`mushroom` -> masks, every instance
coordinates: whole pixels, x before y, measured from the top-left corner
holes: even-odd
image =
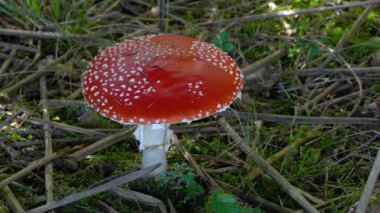
[[[84,96],[90,107],[103,116],[123,124],[137,124],[138,126],[134,134],[139,143],[139,149],[142,153],[142,167],[145,168],[160,161],[162,165],[151,174],[156,175],[165,171],[167,166],[166,153],[169,149],[171,137],[173,133],[169,128],[170,124],[182,122],[188,123],[225,110],[241,93],[243,75],[235,62],[229,55],[213,45],[196,39],[184,36],[171,34],[141,36],[131,39],[109,47],[100,53],[92,60],[83,76],[82,88]]]

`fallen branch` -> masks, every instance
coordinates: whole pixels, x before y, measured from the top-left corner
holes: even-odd
[[[219,183],[223,188],[232,193],[244,201],[254,205],[256,206],[260,206],[260,209],[264,210],[268,212],[277,213],[289,213],[293,212],[293,210],[282,206],[280,206],[265,199],[256,195],[253,195],[251,192],[242,190],[238,188],[221,181],[218,181],[218,185]]]
[[[6,199],[7,203],[9,206],[13,211],[14,212],[20,213],[24,213],[25,211],[24,209],[15,196],[11,190],[8,186],[4,186],[1,190],[2,196]]]
[[[324,67],[332,60],[334,55],[335,55],[341,51],[345,44],[347,39],[353,35],[359,30],[363,23],[367,20],[367,16],[368,16],[370,12],[375,6],[374,4],[369,4],[361,14],[356,20],[350,30],[344,33],[333,50],[331,51],[330,52],[326,59],[319,67]],[[355,78],[356,77],[354,72],[352,72],[352,68],[348,67]],[[377,2],[375,1],[366,1],[368,2],[375,3]],[[376,3],[380,3],[380,2],[378,2]]]
[[[88,36],[82,35],[72,35],[61,33],[52,32],[40,31],[34,31],[14,29],[8,29],[0,28],[0,35],[17,36],[23,37],[27,37],[43,39],[66,39],[64,40],[75,38],[88,38]]]
[[[176,135],[174,134],[173,133],[172,141],[173,143],[180,152],[190,164],[194,169],[196,173],[201,179],[206,180],[210,183],[212,187],[210,188],[215,188],[219,187],[219,186],[215,180],[197,164],[195,160],[192,156],[180,143]]]
[[[48,102],[49,105],[59,107],[83,107],[87,105],[88,104],[84,101],[72,100],[52,99],[49,99]],[[81,93],[81,88],[80,91]]]
[[[4,142],[0,141],[0,147],[4,149],[9,155],[11,158],[12,159],[16,159],[20,154],[20,153],[13,149],[14,148],[10,146],[5,144]]]
[[[0,46],[7,48],[16,49],[25,51],[35,53],[37,52],[37,49],[35,48],[22,45],[13,43],[1,42],[0,41]]]
[[[321,126],[317,126],[307,132],[306,136],[297,139],[267,159],[266,160],[267,164],[272,164],[277,161],[278,161],[284,157],[288,153],[298,148],[302,145],[309,141],[311,139],[319,135],[320,133]],[[252,180],[254,180],[260,176],[261,172],[261,168],[255,168],[249,173],[245,179]]]
[[[87,137],[83,138],[79,137],[65,138],[58,138],[52,139],[52,141],[54,144],[61,143],[74,143],[78,144],[85,143],[92,143],[99,140],[103,138],[104,137],[97,136],[93,136],[95,137]],[[20,142],[16,142],[11,144],[12,147],[15,148],[21,148],[36,145],[41,145],[45,143],[45,140],[34,140],[36,141]]]
[[[34,73],[29,75],[25,78],[19,81],[18,81],[14,84],[7,88],[1,90],[0,93],[2,96],[7,97],[12,93],[14,92],[21,87],[24,86],[29,83],[35,80],[39,77],[47,72],[47,71],[43,69],[44,70],[39,70]]]
[[[342,84],[340,81],[337,81],[335,82],[313,97],[314,98],[309,99],[301,106],[299,107],[302,109],[306,112],[311,111],[309,108],[315,105],[321,100],[325,98],[326,96],[331,95],[334,91],[335,90]]]
[[[345,4],[333,6],[325,7],[312,8],[308,9],[292,10],[287,10],[270,13],[255,15],[238,18],[220,20],[208,22],[206,22],[198,24],[198,25],[202,26],[203,25],[212,25],[222,23],[240,24],[254,21],[280,17],[285,17],[295,15],[307,14],[312,13],[318,13],[328,11],[345,9],[353,7],[361,7],[366,6],[372,4],[379,4],[380,0],[374,0],[370,1],[365,1],[353,2]]]
[[[131,127],[122,131],[120,131],[114,134],[108,136],[84,148],[70,155],[70,157],[74,159],[75,160],[80,160],[89,155],[96,152],[101,150],[124,139],[126,136],[130,135],[131,132],[134,131],[135,127]]]
[[[0,68],[0,74],[4,73],[8,68],[15,56],[17,52],[17,49],[16,48],[12,48],[11,52],[10,52],[8,57],[7,58],[2,64]],[[0,44],[2,43],[1,41]]]
[[[122,14],[119,12],[110,12],[112,13],[105,14],[101,14],[91,17],[89,17],[84,19],[83,22],[87,23],[98,19],[107,19],[115,17],[120,17]],[[61,22],[59,23],[63,25],[68,24],[74,24],[78,22],[80,20],[76,19],[74,20],[70,20]]]
[[[279,59],[287,54],[287,50],[286,45],[283,45],[283,47],[262,59],[258,61],[251,65],[247,66],[244,69],[243,67],[242,71],[248,80],[249,79],[249,75],[255,72],[260,68],[272,62],[272,61],[279,60]]]
[[[353,71],[358,76],[366,76],[370,74],[376,74],[380,73],[380,67],[353,67],[352,69],[346,68],[335,68],[331,69],[325,68],[315,68],[299,70],[293,71],[286,74],[293,76],[306,77],[315,77],[327,74],[351,74],[351,76]]]
[[[53,164],[48,162],[45,166],[45,183],[46,199],[46,203],[50,203],[50,202],[54,201],[54,187],[53,168]],[[47,98],[48,100],[47,92],[47,88],[46,77],[47,76],[43,75],[40,78],[40,103],[42,111],[44,121],[48,122],[50,121],[50,117],[48,109],[48,105]],[[45,140],[44,146],[45,144],[45,156],[47,156],[51,155],[53,151],[52,144],[52,139],[51,130],[52,132],[50,125],[47,123],[43,125],[44,136]]]
[[[227,117],[234,117],[238,116],[240,119],[247,120],[260,120],[269,122],[282,123],[293,125],[308,125],[329,124],[355,125],[367,125],[378,128],[380,125],[380,120],[375,118],[355,117],[324,117],[302,116],[292,116],[288,115],[268,114],[260,113],[240,112],[227,111],[219,113]]]
[[[355,91],[357,92],[350,93],[346,95],[341,96],[330,100],[324,101],[326,102],[322,102],[316,105],[319,107],[328,107],[332,105],[336,105],[341,103],[342,102],[348,101],[352,101],[360,95],[359,91]],[[373,87],[371,88],[365,89],[362,91],[363,95],[365,95],[371,92],[373,92],[374,88]]]
[[[106,134],[102,132],[100,132],[93,130],[83,128],[69,125],[52,121],[49,121],[37,118],[31,118],[26,121],[29,121],[31,123],[38,125],[45,125],[47,124],[53,127],[61,129],[78,133],[94,135],[101,136],[105,136]]]
[[[313,212],[317,213],[318,211],[301,195],[297,189],[293,186],[276,170],[268,163],[258,155],[254,152],[244,139],[239,136],[239,135],[230,125],[223,117],[218,119],[219,125],[225,129],[225,130],[234,141],[247,156],[250,159],[267,174],[295,201],[307,212]]]
[[[36,160],[32,162],[26,167],[11,176],[0,182],[0,188],[2,188],[9,184],[10,183],[28,174],[35,169],[48,163],[55,159],[64,155],[73,150],[74,149],[66,148],[64,149],[59,151],[51,154],[40,159]]]
[[[103,207],[104,209],[107,213],[120,213],[114,209],[102,201],[100,200],[96,201],[101,205],[102,209]]]
[[[149,195],[134,191],[130,190],[128,190],[118,187],[114,187],[106,191],[109,194],[120,197],[126,200],[139,203],[142,203],[146,205],[157,207],[159,208],[160,212],[165,213],[167,213],[167,211],[164,203],[159,199]]]
[[[3,127],[9,124],[13,119],[18,118],[16,117],[22,113],[23,113],[27,112],[24,110],[20,110],[16,112],[6,118],[5,120],[0,123],[0,130],[4,128]]]
[[[88,197],[95,195],[117,186],[130,182],[147,175],[160,166],[160,164],[155,164],[144,169],[129,173],[118,178],[112,180],[106,183],[90,189],[77,193],[72,194],[62,199],[27,211],[29,213],[39,213],[48,211],[68,204]]]
[[[363,191],[357,208],[355,212],[358,213],[366,212],[366,209],[369,201],[371,197],[372,192],[374,188],[380,172],[380,148],[378,148],[378,150],[376,158],[370,173],[367,180],[365,187]]]

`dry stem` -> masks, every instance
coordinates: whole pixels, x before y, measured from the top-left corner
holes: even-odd
[[[239,136],[239,135],[230,125],[223,117],[217,119],[219,123],[225,130],[239,147],[245,152],[249,159],[250,159],[262,169],[266,173],[294,200],[307,212],[318,212],[298,191],[294,186],[293,186],[267,162],[254,152],[244,139]]]
[[[240,24],[253,21],[262,20],[273,18],[290,16],[295,15],[307,14],[311,13],[315,13],[334,10],[339,10],[354,7],[362,7],[368,5],[375,4],[379,4],[380,0],[374,0],[370,1],[365,1],[353,2],[341,5],[332,6],[306,9],[294,10],[287,10],[270,13],[255,15],[238,18],[227,19],[209,22],[201,23],[198,25],[213,25],[215,24],[228,22],[232,25]]]
[[[200,167],[192,156],[180,143],[177,136],[174,134],[173,133],[172,141],[173,143],[176,147],[195,170],[196,174],[204,180],[206,180],[210,183],[212,188],[216,188],[219,187],[219,186],[213,178],[205,171]]]
[[[0,188],[2,188],[12,182],[28,174],[35,169],[48,163],[57,158],[62,156],[71,151],[73,150],[71,149],[67,148],[51,154],[40,159],[34,161],[29,164],[28,166],[16,173],[11,176],[0,182]]]
[[[149,195],[134,191],[130,190],[127,190],[120,187],[114,187],[106,191],[109,193],[109,194],[123,198],[129,201],[131,201],[141,203],[152,206],[158,207],[161,213],[167,213],[167,211],[164,203],[159,199]]]
[[[5,185],[1,190],[2,195],[6,198],[7,203],[9,206],[13,211],[14,212],[20,213],[24,213],[25,211],[24,209],[15,196],[11,190],[8,185]]]
[[[370,173],[367,180],[365,187],[363,191],[357,208],[355,212],[358,213],[360,213],[365,212],[369,201],[373,190],[374,188],[380,172],[380,148],[378,148],[378,150],[376,158]]]
[[[80,160],[86,157],[86,156],[101,150],[109,146],[122,140],[132,132],[136,128],[132,127],[118,132],[114,134],[108,136],[84,148],[70,155],[70,157],[76,160]]]
[[[48,211],[73,202],[92,196],[108,190],[114,187],[130,182],[139,178],[144,177],[150,173],[154,170],[159,167],[160,164],[156,164],[151,166],[144,169],[133,172],[127,174],[112,180],[106,183],[87,190],[77,193],[72,194],[62,199],[27,211],[29,213],[36,213]]]
[[[45,182],[46,198],[46,202],[49,203],[53,201],[54,201],[54,186],[53,169],[53,165],[52,163],[48,163],[45,167]],[[40,78],[40,98],[41,98],[40,102],[42,110],[43,116],[43,120],[48,121],[50,121],[50,118],[48,110],[47,95],[47,91],[46,78],[43,74]],[[50,125],[47,122],[43,127],[44,132],[45,144],[45,156],[47,156],[51,155],[53,151],[52,146],[52,138]]]

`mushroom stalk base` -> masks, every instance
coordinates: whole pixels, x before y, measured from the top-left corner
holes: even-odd
[[[136,138],[140,142],[139,149],[142,153],[142,168],[148,167],[157,163],[161,163],[161,166],[154,170],[150,175],[152,176],[156,176],[161,173],[165,173],[167,168],[167,162],[166,153],[170,146],[170,142],[173,132],[169,129],[169,125],[165,124],[154,124],[152,125],[138,125],[137,129],[135,130],[134,134]]]

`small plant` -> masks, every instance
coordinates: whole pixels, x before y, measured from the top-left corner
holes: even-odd
[[[42,16],[41,15],[41,3],[44,4],[44,2],[40,2],[36,0],[26,0],[25,2],[29,5],[31,9],[35,14],[38,17]]]
[[[303,20],[298,23],[295,22],[291,24],[291,28],[295,31],[294,36],[297,40],[294,47],[290,48],[288,51],[288,57],[293,58],[297,55],[302,53],[302,54],[306,55],[308,59],[312,59],[316,57],[320,56],[320,49],[319,45],[310,39],[308,38],[310,37],[309,32],[311,27],[309,22],[311,22],[308,20]],[[324,39],[321,39],[321,43],[322,41]]]
[[[208,198],[207,202],[205,204],[205,209],[206,213],[255,213],[259,213],[264,212],[258,208],[251,208],[242,206],[239,204],[234,196],[230,194],[225,192],[221,189],[216,189],[214,190],[213,190]]]
[[[61,8],[60,1],[58,0],[52,0],[51,3],[51,14],[53,18],[55,21],[59,21],[60,15],[61,11],[60,13],[60,6]]]
[[[161,180],[167,185],[171,184],[170,185],[174,184],[173,190],[174,189],[180,191],[185,191],[186,195],[183,201],[180,201],[184,203],[185,203],[191,200],[193,200],[204,193],[204,191],[202,187],[196,182],[194,173],[190,171],[185,171],[185,168],[188,168],[188,166],[185,162],[181,164],[175,164],[175,169],[171,171],[170,170],[166,176],[161,176]]]
[[[210,43],[214,44],[216,46],[226,52],[232,52],[234,49],[234,45],[229,41],[229,37],[228,32],[224,31],[221,31],[220,33],[216,35],[216,38],[211,39]]]

